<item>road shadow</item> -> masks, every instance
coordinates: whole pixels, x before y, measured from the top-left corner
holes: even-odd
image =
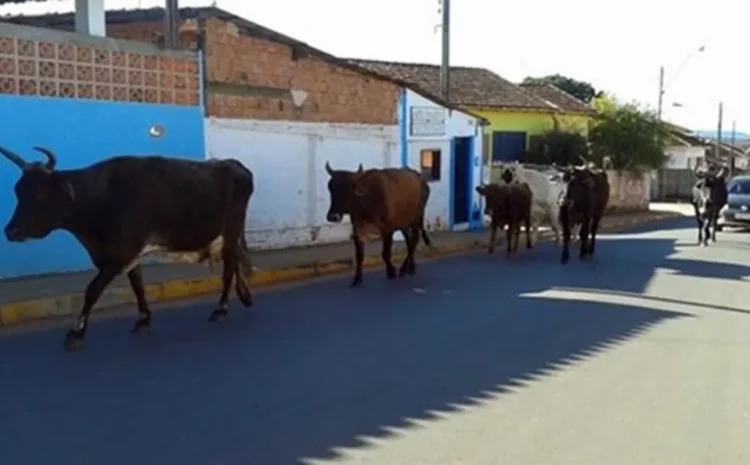
[[[393,428],[412,429],[416,420],[428,421],[499,395],[506,395],[637,336],[658,324],[690,315],[607,302],[592,302],[521,296],[558,285],[593,282],[593,287],[638,288],[644,278],[637,274],[629,284],[614,259],[623,252],[643,276],[649,263],[602,241],[601,262],[561,264],[551,243],[508,261],[502,256],[472,255],[420,264],[417,277],[387,283],[381,271],[366,275],[363,289],[347,289],[348,277],[257,296],[257,310],[245,311],[235,306],[226,325],[212,325],[204,322],[211,306],[197,306],[156,315],[154,334],[138,338],[127,334],[135,317],[100,321],[91,326],[85,352],[70,355],[61,351],[63,331],[56,329],[0,339],[0,462],[4,465],[54,463],[58,465],[89,464],[128,465],[147,462],[162,465],[304,464],[313,459],[334,459],[342,448],[366,447],[369,439],[393,436]],[[635,241],[627,246],[650,254],[671,250],[665,241],[648,244]]]

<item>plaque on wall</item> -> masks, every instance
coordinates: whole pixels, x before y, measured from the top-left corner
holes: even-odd
[[[446,118],[445,109],[440,107],[424,106],[410,106],[410,135],[415,136],[441,136],[446,134]]]

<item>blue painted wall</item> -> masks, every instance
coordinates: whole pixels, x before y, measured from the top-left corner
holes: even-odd
[[[58,169],[80,168],[117,154],[143,155],[154,154],[184,158],[205,159],[205,148],[203,108],[196,107],[91,101],[55,98],[43,98],[0,96],[0,114],[5,115],[0,134],[0,144],[17,152],[29,160],[44,160],[43,156],[31,150],[32,146],[48,147],[58,155]],[[0,279],[32,275],[86,270],[93,268],[89,257],[74,237],[66,232],[55,231],[44,239],[17,244],[9,243],[0,232]],[[18,168],[0,156],[0,227],[4,228],[17,204],[13,188],[20,175]],[[148,133],[152,125],[161,125],[164,129],[163,137],[155,138]]]

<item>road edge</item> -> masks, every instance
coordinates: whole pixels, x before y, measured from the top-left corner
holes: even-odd
[[[79,312],[83,302],[83,291],[77,294],[18,301],[0,305],[0,327],[9,327],[31,322],[73,315]],[[280,269],[256,270],[251,278],[251,287],[255,289],[285,283],[344,273],[352,269],[351,259],[321,262]],[[189,279],[178,279],[145,285],[145,292],[149,303],[155,304],[189,299],[219,292],[221,284],[220,276],[213,276]],[[601,232],[612,232],[654,222],[680,217],[681,215],[671,212],[644,212],[644,214],[613,215],[603,218]],[[435,245],[418,251],[419,258],[434,258],[472,252],[487,245],[474,239],[452,244]],[[92,312],[98,312],[125,305],[135,305],[135,298],[129,286],[119,286],[106,290]],[[382,266],[380,253],[367,255],[364,260],[363,268],[373,268]],[[548,240],[552,237],[551,232],[546,231],[540,234],[540,240]],[[405,255],[404,251],[394,252],[394,261],[403,259]]]

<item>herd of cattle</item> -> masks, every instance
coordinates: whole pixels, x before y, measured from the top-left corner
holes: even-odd
[[[11,150],[0,147],[0,152],[23,172],[14,189],[18,204],[4,231],[8,240],[15,242],[43,238],[58,228],[72,233],[86,250],[98,272],[86,288],[81,312],[64,340],[66,350],[82,349],[91,310],[107,286],[119,275],[125,273],[137,300],[139,314],[133,332],[149,331],[152,315],[145,296],[140,259],[153,252],[192,253],[195,261],[222,260],[222,287],[217,308],[209,315],[209,321],[218,322],[227,317],[229,293],[233,280],[238,298],[247,308],[254,303],[248,280],[253,270],[244,235],[245,220],[254,190],[254,174],[236,159],[195,161],[154,156],[116,156],[81,169],[57,170],[55,153],[42,147],[33,148],[47,158],[45,162],[29,162]],[[515,163],[502,166],[500,182],[475,188],[486,201],[485,213],[491,216],[489,253],[493,253],[497,229],[506,229],[507,254],[517,251],[521,223],[525,224],[527,248],[532,248],[540,225],[547,225],[554,231],[556,243],[563,242],[561,263],[568,263],[572,228],[579,228],[580,260],[589,259],[594,255],[596,235],[610,197],[610,187],[606,172],[585,161],[581,166],[552,167],[544,173]],[[388,279],[416,274],[415,251],[420,239],[430,246],[424,217],[431,190],[418,171],[408,168],[364,169],[360,163],[357,171],[335,170],[326,162],[330,200],[327,221],[340,223],[347,214],[351,220],[355,260],[352,288],[361,284],[365,242],[373,236],[382,239],[382,256]],[[707,241],[709,225],[713,224],[727,194],[722,173],[704,172],[694,189],[694,203],[699,226],[705,224]],[[406,241],[407,255],[396,274],[391,254],[394,231],[400,231]]]

